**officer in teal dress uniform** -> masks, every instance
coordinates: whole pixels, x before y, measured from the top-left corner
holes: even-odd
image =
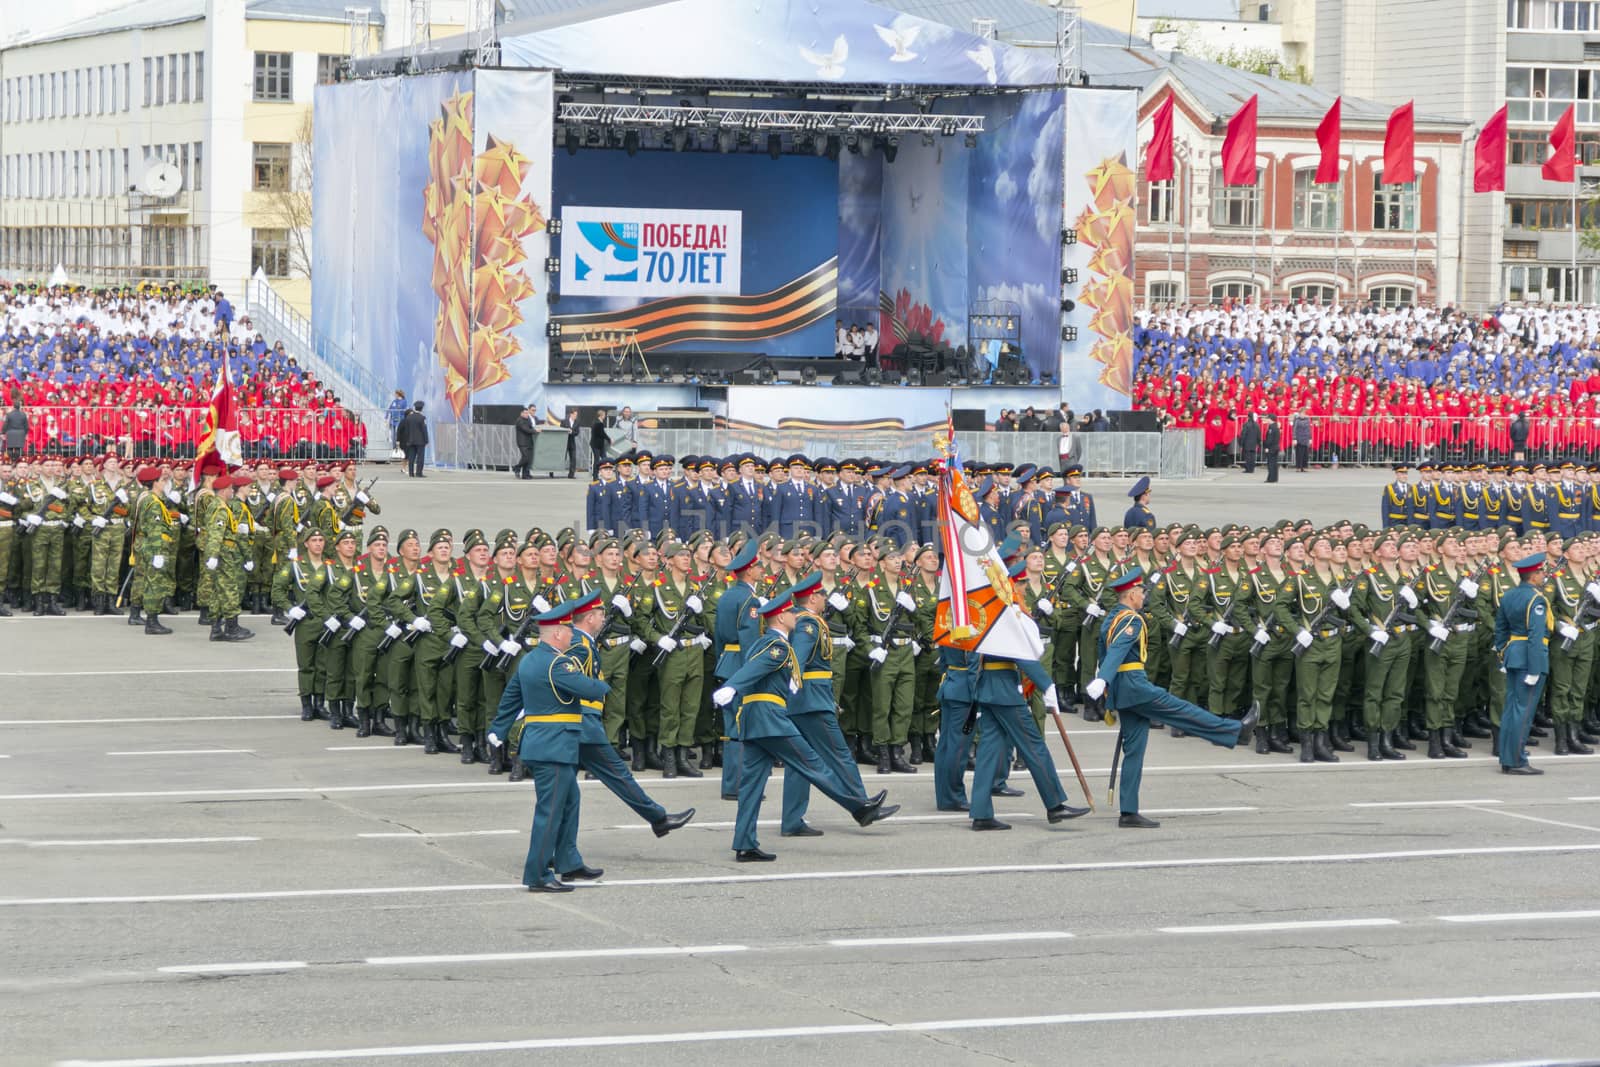
[[[1128,495],[1134,500],[1134,504],[1126,511],[1123,526],[1131,531],[1141,528],[1146,528],[1154,532],[1156,528],[1156,519],[1148,505],[1151,485],[1149,476],[1142,476],[1129,491]]]
[[[730,561],[728,571],[736,579],[723,594],[716,606],[714,626],[715,674],[718,681],[726,682],[743,664],[748,650],[753,646],[760,632],[756,593],[746,574],[758,562],[759,546],[758,540],[752,537]],[[742,746],[735,729],[736,708],[723,706],[721,797],[725,800],[736,799],[740,776]]]
[[[743,664],[712,697],[716,707],[736,707],[734,729],[742,748],[734,847],[738,862],[771,861],[777,857],[760,849],[756,829],[763,792],[775,760],[783,760],[785,775],[800,774],[850,813],[863,828],[896,812],[899,806],[884,806],[885,790],[870,799],[862,792],[854,792],[819,758],[788,717],[788,704],[800,691],[801,672],[788,638],[797,620],[791,596],[785,591],[758,609],[768,628],[748,650]]]
[[[1154,685],[1146,675],[1147,629],[1141,613],[1146,594],[1142,568],[1135,566],[1109,580],[1118,597],[1118,609],[1110,612],[1101,627],[1099,666],[1085,693],[1094,701],[1106,696],[1106,706],[1121,716],[1119,733],[1123,760],[1119,826],[1133,828],[1156,828],[1160,823],[1138,814],[1138,795],[1150,722],[1173,727],[1187,735],[1202,738],[1221,747],[1233,748],[1242,734],[1248,735],[1260,715],[1254,706],[1242,720],[1225,720]]]
[[[969,723],[974,709],[975,679],[980,659],[976,653],[949,646],[940,646],[938,652],[941,677],[938,693],[940,720],[938,739],[934,756],[934,778],[936,805],[939,811],[969,811],[965,784],[965,765],[975,718]]]
[[[1548,633],[1549,629],[1549,605],[1532,578],[1546,561],[1543,553],[1524,557],[1514,565],[1522,582],[1503,593],[1496,612],[1493,643],[1506,672],[1505,697],[1498,738],[1498,755],[1502,774],[1539,775],[1545,772],[1528,764],[1526,744],[1534,712],[1538,708],[1542,690],[1549,671]]]
[[[564,602],[537,616],[541,641],[522,658],[504,691],[487,740],[498,748],[518,718],[524,723],[519,746],[519,756],[534,778],[537,799],[523,881],[531,892],[568,892],[573,888],[552,873],[558,870],[566,877],[593,878],[602,873],[585,865],[576,847],[579,807],[578,767],[584,719],[582,701],[602,702],[611,687],[585,673],[581,663],[569,653],[574,601]]]

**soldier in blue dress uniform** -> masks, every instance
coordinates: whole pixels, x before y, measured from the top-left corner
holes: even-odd
[[[1380,508],[1382,527],[1386,529],[1396,526],[1408,525],[1411,520],[1411,486],[1407,480],[1409,468],[1405,463],[1394,465],[1395,480],[1385,487],[1381,495]]]
[[[1081,485],[1084,469],[1081,464],[1074,462],[1067,465],[1063,470],[1063,485],[1056,490],[1057,505],[1066,512],[1065,522],[1070,526],[1081,526],[1091,531],[1098,527],[1093,495],[1082,490]],[[1047,519],[1046,529],[1054,523]]]
[[[1142,528],[1149,529],[1153,534],[1156,528],[1156,519],[1148,505],[1151,489],[1151,482],[1149,476],[1142,476],[1127,493],[1134,501],[1133,505],[1126,511],[1123,526],[1130,531]]]
[[[1117,594],[1118,607],[1102,623],[1100,634],[1101,651],[1095,676],[1085,690],[1091,701],[1106,696],[1106,707],[1121,716],[1119,731],[1123,759],[1119,827],[1155,828],[1160,824],[1137,813],[1143,760],[1150,723],[1169,726],[1222,747],[1233,748],[1241,735],[1250,732],[1260,716],[1255,706],[1240,720],[1223,719],[1152,684],[1144,670],[1149,641],[1142,610],[1146,593],[1143,569],[1136,565],[1108,581]]]
[[[899,806],[885,806],[886,790],[870,798],[843,782],[831,768],[822,762],[788,717],[788,704],[800,692],[800,668],[788,638],[797,620],[792,598],[784,591],[757,609],[768,627],[749,650],[743,665],[712,695],[715,706],[734,709],[734,727],[743,747],[738,797],[738,810],[733,844],[738,862],[772,861],[776,856],[760,849],[756,831],[763,792],[775,760],[783,760],[786,775],[798,773],[851,813],[862,828],[895,813]]]
[[[1496,741],[1501,773],[1516,775],[1539,775],[1545,772],[1528,764],[1526,745],[1534,713],[1538,706],[1549,670],[1548,636],[1550,623],[1549,604],[1535,582],[1535,577],[1547,559],[1543,553],[1536,553],[1514,563],[1521,582],[1505,592],[1496,611],[1493,644],[1506,672],[1505,701]]]

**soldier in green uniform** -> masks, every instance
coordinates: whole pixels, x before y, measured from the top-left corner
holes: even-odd
[[[1068,523],[1059,521],[1048,526],[1045,537],[1044,576],[1050,587],[1049,598],[1053,607],[1049,615],[1052,644],[1052,657],[1047,665],[1064,707],[1068,707],[1075,699],[1077,683],[1076,658],[1084,605],[1071,602],[1071,578],[1078,565],[1078,556],[1071,543],[1073,529]]]
[[[1203,705],[1219,716],[1234,717],[1243,710],[1251,639],[1246,622],[1246,609],[1248,577],[1242,565],[1244,539],[1236,533],[1222,539],[1222,559],[1220,565],[1205,575],[1200,587],[1204,595],[1204,614],[1209,652],[1209,700]]]
[[[355,686],[349,668],[349,645],[340,640],[341,632],[358,618],[354,591],[359,577],[355,569],[360,546],[354,531],[347,528],[338,533],[333,557],[327,562],[328,580],[324,588],[323,609],[325,616],[322,623],[325,634],[318,637],[321,648],[318,658],[318,675],[331,729],[358,726],[353,713]],[[357,626],[358,631],[366,625],[363,619]]]
[[[277,471],[280,487],[272,503],[270,514],[273,542],[272,560],[275,569],[280,569],[284,563],[295,558],[297,546],[304,523],[304,508],[299,490],[299,473],[294,468],[285,466]],[[274,614],[271,620],[273,625],[285,625],[281,607],[274,596]]]
[[[361,488],[357,479],[357,470],[355,462],[346,462],[337,466],[338,478],[331,494],[331,501],[344,525],[353,528],[360,536],[367,514],[381,515],[382,509],[369,493]]]
[[[14,471],[10,463],[0,451],[0,617],[10,617],[12,613],[7,605],[13,603],[18,591],[11,583],[11,569],[16,533],[16,521],[19,514],[20,498],[17,494],[18,485],[14,479]]]
[[[868,658],[871,664],[872,738],[876,753],[878,773],[916,773],[916,769],[904,761],[900,747],[908,735],[915,690],[914,662],[916,654],[915,621],[916,601],[902,580],[901,567],[904,556],[899,546],[881,537],[873,548],[882,565],[874,576],[859,586],[854,604],[853,634],[858,645],[869,648]]]
[[[659,722],[659,682],[654,665],[654,654],[645,638],[643,612],[649,608],[650,595],[657,577],[660,559],[658,550],[645,534],[637,533],[623,543],[622,550],[635,580],[630,587],[634,610],[630,623],[644,648],[635,650],[629,669],[626,699],[626,719],[632,756],[631,770],[665,770],[664,756],[657,750],[654,740]]]
[[[243,593],[243,584],[248,575],[246,566],[254,566],[250,553],[248,512],[242,502],[233,500],[235,479],[226,473],[215,477],[212,488],[215,500],[205,525],[198,531],[199,545],[205,571],[213,577],[211,588],[211,631],[208,639],[214,641],[239,642],[254,637],[253,632],[240,626],[238,621]],[[238,481],[249,483],[247,476]]]
[[[1039,658],[1040,666],[1053,661],[1051,641],[1053,633],[1050,625],[1055,608],[1049,596],[1050,588],[1044,577],[1044,552],[1041,547],[1029,545],[1018,565],[1018,572],[1013,578],[1013,594],[1016,605],[1038,626],[1045,651]],[[1045,736],[1046,711],[1042,691],[1036,690],[1027,697],[1028,707],[1041,736]],[[1011,769],[1017,771],[1028,770],[1026,762],[1020,753],[1015,753]],[[937,654],[930,642],[923,654],[937,663]]]
[[[1091,549],[1076,570],[1072,582],[1075,588],[1069,598],[1072,602],[1083,605],[1079,634],[1078,661],[1078,686],[1080,693],[1095,675],[1096,645],[1100,624],[1115,599],[1107,584],[1107,578],[1120,569],[1109,528],[1100,527],[1091,535]],[[1085,720],[1098,721],[1102,715],[1094,702],[1085,701],[1083,713]]]
[[[659,732],[655,740],[660,750],[664,777],[702,777],[702,772],[694,766],[692,755],[704,681],[704,650],[712,644],[702,615],[705,605],[692,573],[693,557],[686,544],[671,540],[662,551],[666,569],[649,584],[638,586],[635,600],[640,637],[657,652],[646,652],[655,666],[660,695]]]
[[[515,661],[526,648],[522,640],[528,633],[513,639],[523,620],[531,622],[526,609],[531,606],[531,595],[519,599],[515,591],[522,588],[517,568],[518,540],[514,530],[504,529],[496,534],[490,569],[479,582],[482,594],[478,597],[470,634],[480,640],[481,655],[477,681],[480,696],[471,726],[465,721],[460,722],[461,763],[492,762],[492,748],[483,737],[505,687],[508,670],[515,670]],[[497,666],[503,659],[508,666]]]
[[[64,555],[63,590],[66,606],[79,610],[86,610],[90,605],[91,579],[91,526],[87,500],[89,485],[98,480],[104,457],[96,457],[93,461],[86,459],[71,464],[67,470],[67,482],[75,507],[66,532],[67,551]]]
[[[1300,762],[1339,762],[1339,758],[1330,747],[1327,732],[1342,655],[1343,618],[1338,612],[1351,605],[1350,592],[1339,585],[1333,563],[1332,537],[1325,532],[1310,536],[1309,560],[1295,560],[1297,569],[1279,589],[1278,616],[1295,645],[1302,649],[1295,667],[1297,725],[1301,741]]]
[[[1291,636],[1284,628],[1285,616],[1280,613],[1280,595],[1292,576],[1284,561],[1285,544],[1282,530],[1270,531],[1263,542],[1262,563],[1249,576],[1247,610],[1252,639],[1252,698],[1260,713],[1255,738],[1257,754],[1292,752],[1287,741],[1288,691],[1293,659],[1290,650]]]
[[[394,562],[388,557],[388,531],[379,524],[368,534],[366,555],[355,564],[351,601],[354,614],[349,629],[340,638],[350,644],[350,673],[353,683],[358,737],[394,735],[384,724],[382,710],[391,703],[382,657],[404,635],[400,626],[388,612],[385,603]]]
[[[1464,552],[1465,533],[1443,533],[1438,544],[1441,561],[1425,568],[1416,587],[1420,602],[1416,617],[1425,634],[1419,639],[1426,697],[1426,726],[1429,732],[1429,758],[1463,758],[1468,754],[1454,743],[1454,719],[1458,688],[1476,619],[1475,602],[1479,587],[1460,567]]]
[[[487,655],[495,653],[500,637],[497,621],[493,632],[484,629],[479,610],[486,592],[485,581],[490,572],[492,552],[486,536],[481,529],[469,529],[463,536],[464,556],[451,585],[454,591],[453,610],[456,628],[466,640],[450,667],[454,675],[454,717],[459,737],[458,747],[447,750],[477,759],[476,748],[486,725],[483,709],[482,666]],[[449,718],[448,705],[441,713],[441,723]]]
[[[872,696],[869,646],[857,641],[856,602],[861,599],[864,584],[871,580],[877,569],[877,554],[870,539],[864,539],[841,553],[841,582],[845,587],[844,594],[852,602],[847,614],[849,636],[852,643],[844,658],[842,687],[836,685],[835,692],[840,708],[840,725],[850,743],[858,765],[876,764],[877,756],[872,744]]]
[[[936,648],[932,640],[938,603],[941,565],[938,552],[932,544],[924,544],[913,550],[912,573],[908,581],[908,587],[917,606],[914,616],[919,651],[915,657],[913,710],[908,732],[909,762],[913,767],[932,760],[938,719],[938,691],[941,675]]]
[[[255,466],[253,479],[235,487],[235,501],[243,504],[248,513],[250,526],[250,557],[252,564],[246,583],[244,607],[252,615],[269,611],[270,584],[275,568],[273,556],[274,531],[271,524],[276,485],[274,468],[268,461],[262,461]]]
[[[1177,560],[1164,572],[1165,600],[1171,620],[1171,693],[1182,700],[1199,705],[1206,701],[1208,672],[1205,666],[1209,634],[1205,620],[1208,575],[1200,557],[1203,541],[1199,529],[1191,526],[1180,532],[1177,541]],[[1098,629],[1090,627],[1091,632],[1098,636]]]
[[[581,592],[600,591],[605,623],[597,639],[600,673],[612,687],[605,697],[602,713],[603,728],[609,742],[620,749],[621,735],[627,716],[627,696],[633,655],[647,647],[635,631],[632,621],[635,613],[632,597],[633,576],[625,572],[620,544],[615,538],[607,536],[596,543],[594,549],[596,568],[592,575],[581,582]],[[643,746],[644,738],[636,743]]]
[[[120,457],[113,453],[107,455],[101,475],[85,488],[85,506],[90,526],[90,585],[96,615],[113,614],[113,602],[118,594],[123,556],[127,546],[128,523],[133,511],[133,496],[137,489],[124,477]]]
[[[1564,561],[1546,577],[1541,590],[1548,601],[1550,710],[1554,723],[1555,755],[1592,754],[1593,750],[1578,737],[1595,653],[1595,604],[1600,604],[1595,580],[1587,564],[1592,548],[1588,535],[1579,535],[1567,543]]]
[[[201,483],[191,496],[191,522],[184,531],[193,535],[197,562],[195,581],[195,601],[199,608],[197,624],[203,626],[210,625],[215,614],[214,605],[217,568],[204,566],[212,557],[207,554],[205,541],[210,530],[218,499],[215,487],[216,480],[227,477],[225,472],[207,471],[201,475]]]
[[[1405,691],[1406,661],[1415,627],[1411,606],[1401,592],[1410,589],[1410,599],[1417,599],[1399,565],[1399,534],[1387,533],[1374,544],[1373,564],[1358,578],[1353,595],[1353,614],[1361,619],[1365,636],[1369,643],[1363,700],[1364,721],[1368,735],[1368,760],[1402,760],[1406,757],[1396,748],[1394,734],[1400,722]]]
[[[397,565],[391,569],[383,594],[383,610],[402,631],[391,643],[378,668],[385,673],[390,710],[394,719],[394,745],[424,744],[426,739],[421,724],[422,706],[416,680],[415,650],[432,626],[422,594],[422,545],[417,531],[410,528],[400,531],[396,544]]]
[[[29,537],[32,568],[31,589],[35,616],[66,614],[60,602],[65,534],[71,517],[78,509],[64,475],[63,464],[59,458],[49,457],[44,460],[38,477],[24,486],[21,511],[32,531]]]
[[[170,480],[158,467],[148,466],[139,470],[137,479],[146,489],[136,502],[134,540],[130,563],[136,569],[135,580],[140,587],[135,592],[135,606],[130,609],[130,624],[139,617],[138,603],[143,605],[145,633],[159,635],[170,634],[171,630],[160,622],[159,616],[166,601],[173,595],[179,523],[169,500]]]
[[[414,653],[414,674],[417,704],[421,719],[425,753],[432,755],[442,750],[456,754],[459,750],[446,736],[444,728],[454,694],[454,664],[446,666],[442,663],[452,648],[464,648],[468,641],[456,625],[455,569],[452,564],[453,545],[450,530],[441,528],[430,535],[427,561],[417,574],[418,615],[426,620]]]
[[[274,605],[287,617],[286,631],[293,636],[297,671],[297,687],[301,704],[301,721],[310,721],[325,714],[317,687],[320,628],[325,618],[324,605],[329,570],[323,559],[325,540],[320,531],[308,526],[294,557],[283,562],[274,578],[273,593]]]

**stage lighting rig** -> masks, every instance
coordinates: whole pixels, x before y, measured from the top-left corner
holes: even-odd
[[[1076,244],[1078,239],[1077,231],[1075,227],[1067,227],[1062,230],[1061,241],[1063,246],[1072,246]]]
[[[1065,285],[1077,284],[1079,276],[1077,268],[1064,268],[1062,272],[1062,284]]]
[[[1062,340],[1068,342],[1075,342],[1078,337],[1078,332],[1076,327],[1071,325],[1062,327]]]

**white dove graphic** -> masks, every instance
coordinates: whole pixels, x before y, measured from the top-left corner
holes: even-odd
[[[914,25],[898,31],[890,26],[874,25],[878,36],[892,49],[891,62],[905,62],[917,58],[917,54],[909,50],[921,28]]]
[[[996,56],[992,47],[986,44],[976,49],[966,52],[967,56],[985,72],[989,84],[993,85],[997,84]]]
[[[831,52],[827,54],[822,54],[804,47],[799,48],[801,57],[816,68],[819,77],[829,80],[838,80],[844,76],[844,63],[848,56],[848,42],[843,34],[835,38]]]

